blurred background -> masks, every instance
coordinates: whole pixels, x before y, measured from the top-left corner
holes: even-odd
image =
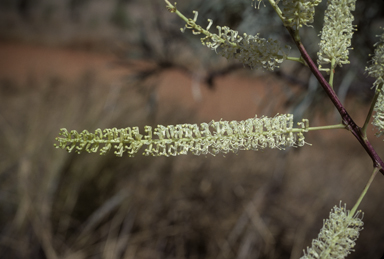
[[[152,125],[208,122],[212,120],[242,120],[259,115],[273,116],[279,113],[294,113],[295,119],[308,118],[311,126],[338,124],[340,119],[331,104],[306,67],[287,61],[277,73],[248,69],[232,60],[225,60],[200,44],[200,39],[189,31],[179,32],[184,24],[175,14],[168,13],[162,0],[0,0],[0,258],[38,258],[59,259],[107,258],[298,258],[318,233],[333,206],[345,203],[351,209],[370,176],[372,163],[352,135],[340,130],[307,133],[306,142],[313,144],[298,149],[253,151],[244,151],[234,154],[211,156],[146,157],[142,156],[117,158],[112,154],[101,156],[94,154],[71,154],[53,147],[60,128],[92,131],[105,128]],[[355,23],[359,28],[354,36],[349,65],[337,70],[334,88],[359,126],[364,122],[372,93],[372,81],[363,72],[384,21],[384,1],[358,1],[355,13]],[[243,32],[279,40],[293,47],[290,55],[298,56],[293,43],[270,7],[252,8],[250,0],[183,0],[176,5],[186,16],[193,17],[192,10],[199,10],[198,22],[204,27],[209,17],[215,25],[226,25]],[[365,227],[350,258],[381,258],[384,252],[384,194],[384,176],[379,174],[362,202]],[[302,28],[302,38],[312,57],[316,58],[325,1],[317,8],[315,28]],[[373,130],[369,130],[370,138],[379,154],[384,154],[382,139],[375,138]]]

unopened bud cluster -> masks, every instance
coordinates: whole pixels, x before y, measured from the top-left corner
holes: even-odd
[[[354,17],[351,12],[355,10],[355,4],[356,0],[328,0],[328,5],[325,12],[323,29],[321,32],[321,39],[319,44],[320,48],[318,54],[318,58],[319,70],[328,72],[333,69],[338,65],[349,64],[349,49],[351,49],[351,41],[354,31],[356,30],[352,24]],[[322,65],[327,64],[332,64],[332,59],[335,65],[331,68],[322,68]]]
[[[321,3],[321,0],[283,0],[282,2],[284,7],[282,12],[284,17],[284,25],[290,27],[298,29],[304,25],[308,26],[308,23],[313,23],[314,19],[315,11],[316,6]],[[276,3],[281,1],[277,0]]]
[[[138,127],[129,127],[121,129],[97,129],[94,134],[85,130],[80,133],[74,130],[70,131],[61,128],[61,136],[55,139],[60,143],[55,147],[65,149],[69,152],[74,151],[78,153],[85,151],[91,153],[99,150],[100,154],[105,154],[114,147],[116,156],[122,156],[125,151],[130,156],[134,156],[143,146],[145,147],[143,155],[162,156],[173,156],[190,153],[197,155],[204,155],[208,154],[215,155],[219,153],[237,152],[240,150],[257,150],[266,148],[279,149],[302,146],[306,144],[303,133],[308,131],[308,120],[304,120],[298,124],[301,128],[293,128],[293,115],[290,114],[286,115],[278,115],[272,118],[265,117],[248,119],[243,121],[211,121],[210,123],[192,124],[182,124],[165,126],[159,125],[154,129],[150,126],[144,126],[145,133],[141,134]]]
[[[194,19],[189,19],[185,27],[182,31],[186,28],[193,30],[194,35],[202,34],[206,36],[201,39],[202,44],[215,51],[227,59],[234,58],[246,65],[252,68],[256,68],[260,67],[272,71],[277,68],[287,57],[290,47],[286,45],[283,49],[277,40],[261,38],[258,34],[254,35],[248,35],[245,33],[241,36],[238,31],[233,30],[226,26],[221,27],[217,25],[218,34],[215,34],[208,31],[212,25],[212,20],[208,20],[209,24],[205,30],[200,25],[196,24],[198,12],[194,11],[195,15]],[[174,6],[172,6],[171,10],[174,11],[176,10]]]
[[[359,218],[361,212],[358,212],[354,215],[350,215],[350,211],[347,211],[346,206],[341,207],[341,203],[339,206],[335,206],[331,211],[328,219],[324,221],[323,226],[317,238],[312,241],[312,246],[305,252],[301,259],[321,259],[325,258],[334,259],[332,258],[342,259],[352,252],[355,245],[355,242],[359,236],[359,232],[363,229],[363,222],[361,218]]]

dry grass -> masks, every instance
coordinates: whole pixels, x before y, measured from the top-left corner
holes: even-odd
[[[178,113],[160,113],[148,120],[146,97],[130,85],[112,86],[97,80],[96,74],[86,73],[75,82],[56,77],[38,80],[31,77],[26,84],[7,79],[1,80],[0,137],[1,216],[0,257],[5,258],[182,258],[297,258],[316,235],[332,207],[341,199],[351,207],[368,179],[371,164],[364,152],[348,134],[333,134],[310,133],[307,141],[314,144],[297,150],[253,152],[242,152],[224,157],[195,157],[191,155],[172,158],[155,158],[151,157],[119,158],[109,155],[102,157],[86,154],[77,155],[54,149],[53,143],[60,127],[80,130],[133,125],[142,126],[146,124],[186,122],[192,112],[181,107],[173,107]],[[383,252],[384,226],[381,221],[384,210],[382,188],[384,181],[380,175],[361,206],[365,213],[365,227],[352,258],[379,258]]]
[[[284,151],[244,152],[214,157],[196,157],[192,155],[168,158],[154,157],[117,158],[111,154],[103,157],[93,154],[69,154],[52,146],[60,128],[92,131],[97,128],[204,122],[211,119],[242,120],[255,114],[272,116],[290,110],[304,96],[301,88],[283,88],[287,83],[267,76],[251,78],[239,73],[216,77],[214,91],[200,85],[205,80],[198,73],[213,67],[206,52],[192,48],[184,41],[187,34],[178,37],[182,52],[175,51],[172,44],[182,23],[172,23],[170,34],[159,33],[156,26],[169,28],[158,22],[173,18],[160,3],[137,1],[69,1],[75,3],[90,3],[80,6],[81,21],[69,22],[66,15],[30,16],[26,22],[20,14],[3,9],[0,39],[22,39],[26,41],[100,51],[111,50],[111,43],[136,39],[144,31],[149,39],[140,39],[145,48],[124,47],[124,54],[140,54],[155,63],[154,53],[160,56],[157,61],[179,61],[197,70],[193,84],[182,73],[169,71],[144,86],[125,83],[120,80],[110,80],[118,74],[102,77],[100,70],[104,63],[104,56],[93,59],[78,53],[74,63],[72,51],[62,51],[57,59],[50,59],[57,50],[29,46],[22,51],[14,44],[0,45],[0,258],[20,259],[35,258],[39,259],[132,258],[138,259],[181,258],[239,258],[299,258],[304,248],[315,238],[331,208],[342,200],[351,208],[369,177],[372,164],[364,151],[349,133],[337,131],[308,133],[307,141],[313,145]],[[356,250],[349,258],[380,258],[384,252],[384,225],[382,220],[384,212],[384,176],[378,175],[362,204],[365,226],[357,243]],[[311,127],[334,122],[334,108],[316,92],[317,106],[310,105]],[[129,33],[111,26],[108,19],[114,10],[113,5],[124,2],[128,3],[129,18],[138,23],[129,25]],[[346,100],[351,114],[361,125],[368,105],[353,97]],[[359,24],[359,32],[364,35],[354,38],[371,47],[374,42],[363,34],[370,35],[369,25],[373,18],[362,19],[367,25]],[[285,72],[299,71],[295,79],[308,78],[306,68],[300,71],[289,63]],[[361,95],[361,85],[368,80],[363,77],[355,80],[352,90]],[[384,155],[384,146],[381,140],[374,140],[378,153]],[[58,6],[66,1],[53,4],[62,14],[71,11]],[[370,51],[355,47],[356,52],[364,51],[364,60]],[[80,72],[84,66],[93,66],[89,72]],[[194,60],[185,62],[185,56],[194,56]],[[98,21],[91,17],[95,13],[103,21]],[[190,92],[197,89],[201,90],[194,97]],[[212,5],[219,8],[217,14],[223,15],[220,5]],[[276,106],[276,95],[282,102]],[[185,1],[184,6],[198,1]],[[365,8],[357,8],[356,12],[364,12]],[[33,72],[49,72],[37,76]],[[370,3],[369,8],[381,11]],[[37,1],[51,4],[51,0]],[[251,30],[257,25],[251,22]]]

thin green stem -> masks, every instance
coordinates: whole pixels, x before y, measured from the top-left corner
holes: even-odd
[[[333,90],[333,84],[335,69],[334,71],[335,63],[335,58],[332,58],[331,61],[331,66],[330,73],[329,84]]]
[[[173,5],[167,0],[164,1],[167,3],[167,7],[170,12],[174,12],[175,13],[187,23],[188,23],[188,18],[183,15],[182,13],[177,10],[176,6]]]
[[[335,129],[348,129],[346,125],[344,124],[337,124],[335,125],[320,126],[316,127],[310,127],[309,126],[308,131],[320,130]]]
[[[373,113],[374,109],[375,106],[380,93],[383,86],[383,84],[380,84],[376,91],[375,90],[375,94],[372,100],[370,108],[363,126],[362,129],[362,133],[364,138],[367,138],[367,134],[366,133],[368,125]]]
[[[286,57],[287,60],[299,62],[305,65],[306,65],[306,64],[302,58],[300,57]]]
[[[380,168],[376,167],[375,167],[372,174],[367,183],[363,191],[358,199],[356,203],[350,212],[351,213],[347,216],[350,218],[352,218],[355,213],[356,213],[357,209],[359,206],[362,200],[366,194],[369,188],[375,177],[380,170]]]
[[[305,130],[310,131],[322,130],[335,129],[346,129],[348,130],[347,126],[343,124],[338,124],[334,125],[330,125],[314,127],[309,127]],[[304,130],[301,128],[293,128],[292,131],[294,133],[298,132],[302,132]]]
[[[346,129],[347,131],[348,127],[346,125],[342,124],[334,124],[336,125],[331,125],[315,127],[309,127],[304,130],[309,131],[320,130],[337,129]],[[303,132],[303,129],[301,128],[293,128],[292,131],[294,133],[299,132]]]
[[[269,0],[269,2],[275,11],[283,22],[284,23],[285,18],[283,17],[281,9],[280,9],[274,0]]]

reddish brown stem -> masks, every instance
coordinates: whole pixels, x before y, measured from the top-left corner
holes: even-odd
[[[332,88],[325,79],[318,69],[316,65],[308,54],[305,48],[301,42],[299,37],[293,29],[289,27],[287,27],[288,30],[295,42],[303,58],[312,72],[316,77],[323,88],[329,97],[340,114],[342,118],[344,124],[347,125],[348,129],[356,138],[364,148],[368,154],[371,158],[373,162],[374,167],[379,168],[381,173],[384,175],[384,163],[375,150],[367,138],[363,136],[361,129],[353,120],[346,110],[336,94]]]

